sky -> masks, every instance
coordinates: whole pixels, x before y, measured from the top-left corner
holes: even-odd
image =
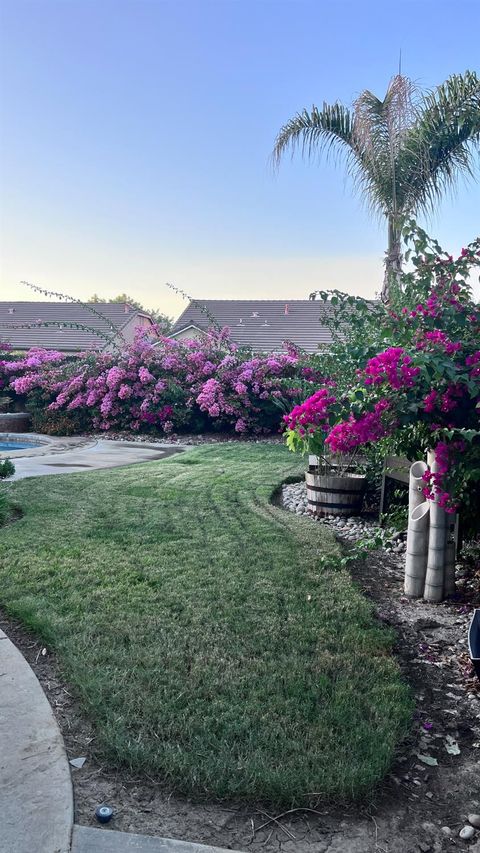
[[[307,298],[311,290],[333,288],[372,297],[381,285],[386,237],[384,224],[371,219],[339,165],[286,158],[276,173],[269,158],[278,129],[301,108],[339,100],[348,104],[366,87],[382,97],[402,55],[402,71],[422,87],[431,87],[466,69],[479,71],[480,0],[354,0],[31,0],[0,0],[0,300],[40,298],[19,283],[23,280],[82,299],[96,293],[108,299],[122,292],[175,318],[186,305],[165,283],[170,282],[195,298]],[[452,253],[477,236],[480,222],[480,184],[461,184],[455,196],[446,198],[432,218],[419,220]]]

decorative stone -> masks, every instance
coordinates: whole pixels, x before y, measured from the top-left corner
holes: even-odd
[[[480,829],[480,814],[469,814],[468,817],[468,821],[471,825],[477,829]]]
[[[472,839],[475,835],[475,828],[470,825],[466,825],[460,830],[459,837],[463,840],[468,840]]]

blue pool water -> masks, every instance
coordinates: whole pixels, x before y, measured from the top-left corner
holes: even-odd
[[[9,451],[16,451],[24,449],[34,448],[40,446],[36,443],[31,442],[3,441],[0,440],[0,452]]]

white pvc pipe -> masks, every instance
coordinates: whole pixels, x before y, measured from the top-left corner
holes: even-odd
[[[424,595],[424,600],[431,602],[438,602],[442,600],[444,595],[447,528],[447,522],[445,510],[439,506],[436,487],[432,487],[435,497],[430,503],[430,523],[427,568]],[[427,458],[431,472],[436,473],[437,467],[434,452],[429,451]]]
[[[413,509],[409,516],[407,536],[407,542],[404,589],[406,596],[420,598],[424,592],[427,562],[429,531],[429,522],[430,504],[425,501]]]
[[[423,461],[417,461],[411,465],[410,469],[409,488],[409,518],[416,507],[422,504],[425,499],[423,493],[423,489],[426,485],[423,476],[428,469],[427,464]]]

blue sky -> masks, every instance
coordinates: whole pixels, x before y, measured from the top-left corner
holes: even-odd
[[[339,167],[287,159],[275,175],[268,160],[278,128],[300,108],[325,100],[350,102],[365,87],[382,96],[397,67],[401,48],[403,71],[424,87],[436,85],[455,72],[479,68],[480,3],[476,0],[327,2],[318,0],[20,0],[1,0],[1,298],[32,298],[18,283],[22,278],[83,298],[95,291],[107,297],[122,291],[176,316],[183,307],[180,298],[163,286],[168,279],[197,297],[304,298],[312,289],[333,286],[371,296],[381,283],[385,228],[369,218]],[[455,251],[479,232],[480,187],[471,183],[445,202],[427,225],[445,246]]]

